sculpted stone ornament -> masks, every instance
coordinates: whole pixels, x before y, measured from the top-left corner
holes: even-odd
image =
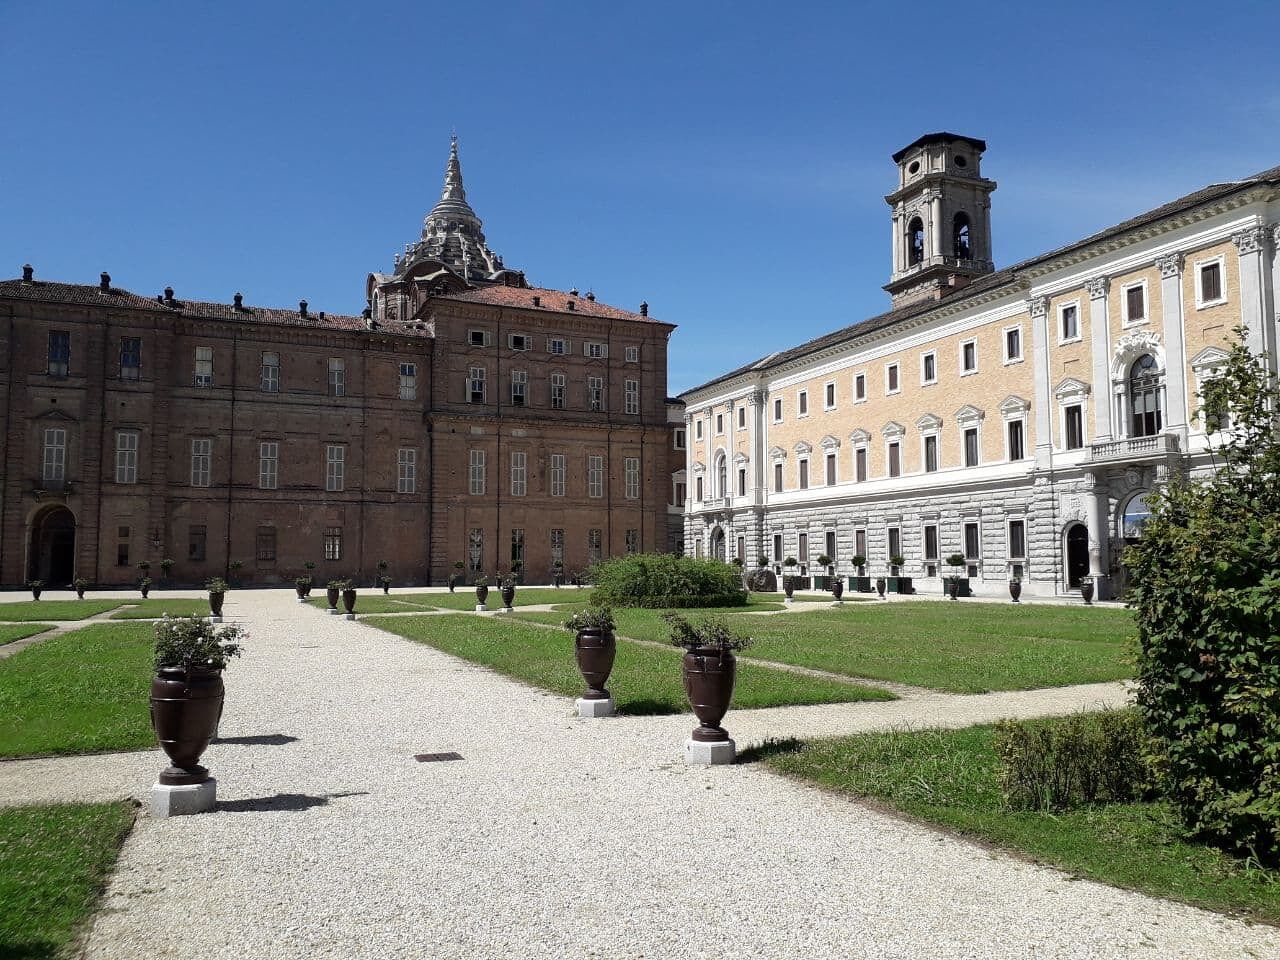
[[[1028,310],[1031,318],[1036,319],[1043,318],[1047,312],[1047,297],[1043,296],[1027,299]]]
[[[1092,299],[1106,298],[1109,287],[1109,278],[1105,277],[1097,277],[1087,281],[1086,285],[1089,297]]]
[[[1178,251],[1155,258],[1154,264],[1160,271],[1162,278],[1169,279],[1180,276],[1183,266],[1183,254]]]
[[[1231,238],[1241,255],[1260,252],[1265,248],[1266,230],[1260,226],[1255,226],[1233,234]]]

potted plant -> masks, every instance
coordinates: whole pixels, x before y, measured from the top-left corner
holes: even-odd
[[[346,585],[346,580],[334,579],[327,582],[327,596],[326,596],[328,608],[331,613],[336,613],[340,592]]]
[[[672,611],[662,615],[669,628],[671,644],[685,649],[682,666],[683,681],[687,697],[699,721],[699,726],[693,731],[692,740],[707,743],[729,741],[729,736],[720,724],[731,702],[736,672],[735,651],[745,648],[751,641],[732,632],[725,620],[716,616],[695,624]]]
[[[150,562],[145,560],[137,562],[136,567],[140,573],[140,577],[147,577],[150,569]]]
[[[175,562],[172,558],[163,558],[159,563],[162,579],[168,579]]]
[[[769,563],[768,557],[762,554],[757,557],[757,564],[758,568],[763,569],[767,568]]]
[[[854,554],[849,561],[857,573],[850,578],[849,586],[859,592],[868,593],[872,592],[872,586],[870,578],[866,574],[865,568],[866,560],[865,554]]]
[[[744,561],[742,557],[735,556],[730,561],[732,565],[736,567],[740,570],[742,570],[744,566]]]
[[[456,561],[453,565],[455,572],[448,579],[448,588],[450,593],[453,593],[457,584],[462,578],[462,572],[465,564],[461,561]]]
[[[225,596],[228,586],[225,580],[216,577],[208,580],[206,584],[210,610],[213,617],[221,618]]]
[[[891,572],[888,587],[891,591],[901,594],[909,594],[913,591],[911,578],[902,576],[905,559],[902,555],[895,555],[890,558]]]
[[[509,574],[499,578],[499,585],[504,609],[512,609],[513,603],[516,591],[516,580],[513,574]]]
[[[231,560],[228,566],[230,571],[231,584],[235,586],[240,586],[239,573],[243,566],[243,562],[239,560]]]
[[[151,578],[143,576],[138,582],[138,586],[144,599],[148,598],[149,590],[152,584]]]
[[[784,560],[783,564],[787,571],[784,577],[784,593],[788,602],[792,601],[794,589],[794,577],[792,571],[797,564],[796,557],[789,556]]]
[[[828,589],[829,580],[832,572],[831,568],[832,560],[827,554],[822,554],[817,557],[816,561],[819,566],[828,572],[826,575],[815,576],[813,583],[815,589],[824,590]]]
[[[488,591],[488,579],[481,573],[474,579],[474,584],[478,607],[484,608],[487,599]]]
[[[305,575],[307,580],[306,595],[304,596],[309,597],[314,584],[314,571],[316,567],[315,563],[311,561],[304,562],[304,569],[307,571]]]
[[[344,580],[342,583],[341,593],[344,610],[349,615],[355,614],[355,607],[357,596],[357,592],[351,580]]]
[[[616,655],[615,624],[611,610],[607,607],[589,607],[572,615],[563,625],[568,629],[575,632],[575,657],[577,666],[588,688],[581,699],[590,700],[608,700],[610,695],[605,685],[610,675]]]
[[[89,581],[84,578],[78,577],[73,580],[73,586],[76,592],[78,599],[84,599],[85,592],[89,585]]]
[[[956,600],[960,595],[969,596],[968,579],[961,577],[959,572],[965,565],[965,558],[958,553],[947,556],[946,563],[951,568],[951,572],[944,580],[946,593],[952,600]]]
[[[882,576],[877,578],[875,584],[878,595],[881,599],[885,599],[887,586],[886,578]]]
[[[832,577],[830,580],[830,588],[835,601],[838,603],[842,602],[842,596],[844,588],[844,582],[838,577]]]
[[[1092,605],[1095,589],[1093,578],[1088,577],[1081,579],[1080,591],[1085,605]]]
[[[564,578],[563,570],[564,564],[562,560],[557,559],[553,561],[553,584],[557,589],[562,586]]]
[[[1015,576],[1009,580],[1009,592],[1013,603],[1019,603],[1022,590],[1021,578]]]
[[[294,579],[298,602],[304,602],[311,588],[312,583],[310,577],[305,576],[301,576]]]
[[[156,626],[154,655],[155,675],[151,685],[150,710],[153,731],[172,764],[159,777],[160,784],[177,785],[200,783],[208,778],[208,771],[197,763],[215,734],[222,711],[224,696],[222,673],[230,659],[240,654],[243,632],[237,625],[218,629],[199,617],[172,618],[167,616]]]
[[[31,591],[33,596],[33,600],[39,601],[44,583],[44,581],[38,579],[34,579],[27,582],[27,586]]]

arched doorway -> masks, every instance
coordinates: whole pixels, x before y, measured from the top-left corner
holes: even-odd
[[[726,560],[726,550],[725,535],[723,529],[717,528],[712,532],[711,539],[711,557],[722,561]]]
[[[59,505],[48,508],[33,518],[27,579],[42,581],[49,586],[69,585],[75,577],[75,518],[67,507]]]
[[[1067,588],[1079,588],[1083,579],[1089,575],[1088,533],[1085,524],[1075,523],[1068,529],[1066,537],[1067,567]]]

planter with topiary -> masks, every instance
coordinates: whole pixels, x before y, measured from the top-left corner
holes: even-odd
[[[90,584],[86,578],[74,578],[73,585],[77,595],[77,598],[83,600],[86,591]]]
[[[314,571],[316,567],[315,563],[311,561],[304,562],[304,568],[306,571],[305,577],[307,581],[305,597],[309,597],[314,584]]]
[[[514,575],[509,574],[499,578],[499,587],[504,610],[509,611],[513,608],[513,603],[516,592],[516,580]]]
[[[683,683],[689,702],[699,721],[686,744],[686,760],[691,763],[731,764],[735,754],[735,746],[721,722],[731,703],[736,673],[735,651],[747,646],[751,641],[733,633],[723,618],[713,617],[694,623],[670,611],[662,616],[670,631],[670,643],[685,650],[682,665]]]
[[[141,596],[145,599],[148,597],[150,588],[152,585],[152,580],[148,577],[143,577],[138,582],[138,587],[141,593]]]
[[[313,581],[310,577],[302,576],[295,578],[295,588],[298,602],[305,602]]]
[[[339,579],[334,579],[327,582],[326,592],[327,608],[330,614],[336,615],[338,611],[337,608],[341,592],[347,585],[347,581]]]
[[[341,592],[341,597],[344,609],[348,619],[353,619],[355,614],[355,608],[357,597],[357,592],[351,581],[343,581],[343,586]]]
[[[606,687],[616,657],[615,622],[609,607],[592,607],[575,613],[563,625],[575,633],[575,660],[588,689],[576,702],[580,717],[611,716],[614,711],[614,703]]]
[[[912,578],[902,576],[905,559],[902,555],[895,555],[890,558],[890,573],[887,587],[890,592],[901,594],[910,594],[914,592],[912,585]]]
[[[863,593],[872,593],[873,589],[871,578],[865,572],[866,559],[865,555],[855,554],[850,558],[850,562],[855,571],[854,575],[849,577],[848,586],[853,590]]]
[[[954,601],[960,596],[971,596],[968,578],[960,576],[960,571],[967,564],[962,554],[955,553],[947,557],[946,562],[951,571],[944,579],[944,593]]]
[[[790,603],[793,599],[793,595],[795,587],[795,578],[792,572],[797,565],[797,561],[795,557],[788,556],[784,561],[783,564],[787,571],[784,576],[783,585],[785,596],[785,602]]]
[[[167,580],[170,576],[173,567],[176,562],[170,558],[163,558],[159,563],[162,579]]]
[[[447,584],[450,593],[455,592],[456,585],[463,580],[464,563],[461,561],[456,561],[453,565],[454,573],[449,576]]]
[[[42,589],[45,581],[34,579],[27,582],[27,586],[31,591],[34,600],[37,601],[41,598]]]
[[[225,597],[228,587],[226,581],[220,578],[211,578],[206,584],[211,616],[220,621]]]
[[[829,589],[829,584],[833,571],[831,567],[832,559],[827,555],[823,554],[816,557],[816,564],[827,572],[823,575],[815,575],[813,578],[813,588],[819,590],[825,590]]]
[[[487,610],[486,602],[489,590],[487,577],[478,574],[474,581],[474,586],[477,603],[476,608],[476,612],[483,612]]]
[[[1015,577],[1010,579],[1009,584],[1009,592],[1013,603],[1019,603],[1022,590],[1021,578]]]

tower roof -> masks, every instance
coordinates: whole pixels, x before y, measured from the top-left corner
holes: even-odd
[[[972,146],[980,152],[985,151],[987,145],[984,140],[947,132],[934,132],[922,136],[893,154],[892,158],[895,163],[899,163],[906,154],[917,147],[935,143],[941,143],[957,141],[967,143]]]

